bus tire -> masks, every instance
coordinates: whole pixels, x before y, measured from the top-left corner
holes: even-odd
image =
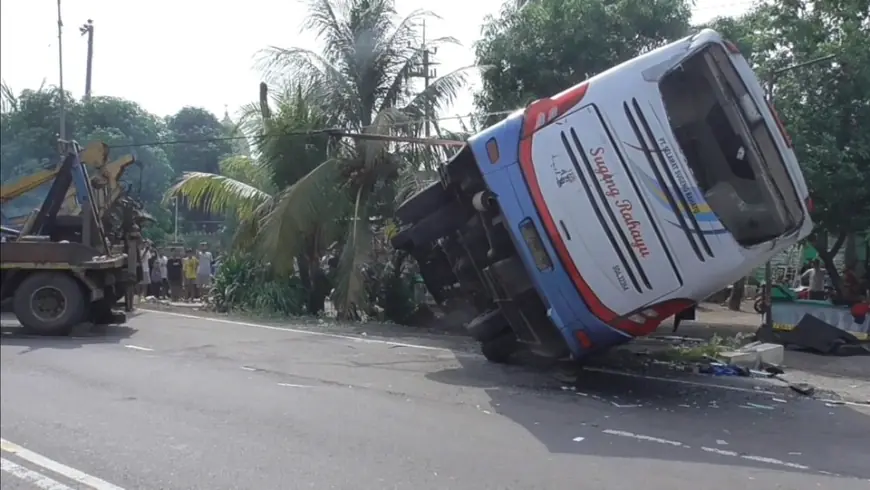
[[[16,291],[13,302],[15,315],[25,330],[41,335],[54,336],[68,336],[74,327],[84,319],[88,300],[78,282],[66,273],[50,272],[38,272],[30,275],[21,282]]]
[[[481,343],[481,352],[488,361],[499,364],[506,364],[510,362],[515,354],[521,350],[521,345],[513,333],[514,332],[508,330],[502,334],[490,340]]]
[[[396,216],[402,223],[407,224],[417,223],[448,203],[450,200],[450,196],[440,181],[435,181],[406,200],[396,209]]]
[[[480,342],[486,342],[495,339],[505,332],[508,328],[507,323],[499,310],[495,309],[479,315],[470,321],[466,326],[466,328],[472,338]]]
[[[432,210],[426,214],[422,219],[411,225],[405,225],[391,240],[391,244],[394,248],[406,251],[416,256],[414,249],[419,248],[429,249],[435,241],[449,234],[458,228],[460,220],[464,221],[462,205],[456,200],[448,204]]]

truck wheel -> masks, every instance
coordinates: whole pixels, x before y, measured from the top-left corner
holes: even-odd
[[[17,289],[14,296],[14,311],[19,321],[25,329],[41,335],[69,335],[75,325],[83,320],[87,306],[87,299],[77,281],[67,274],[54,272],[39,272],[31,275],[24,279]]]
[[[509,363],[513,356],[521,350],[521,345],[512,331],[507,331],[502,334],[490,340],[481,343],[482,353],[487,360],[494,363],[505,364]]]
[[[498,309],[495,309],[480,315],[471,320],[466,326],[471,337],[480,342],[487,342],[500,336],[500,334],[504,333],[508,326],[504,318]]]
[[[449,202],[450,196],[443,186],[440,181],[435,181],[409,198],[398,207],[396,211],[396,216],[403,224],[410,224],[418,222],[437,210]]]

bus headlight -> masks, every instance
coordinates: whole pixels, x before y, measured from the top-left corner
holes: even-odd
[[[530,218],[527,218],[519,224],[520,232],[527,246],[531,252],[536,265],[539,271],[553,270],[553,263],[534,224]]]

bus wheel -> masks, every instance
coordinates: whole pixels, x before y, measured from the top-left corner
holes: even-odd
[[[434,242],[456,230],[465,220],[465,212],[460,202],[452,201],[446,205],[433,209],[422,219],[409,225],[404,225],[401,230],[391,238],[391,244],[394,248],[407,251],[418,258],[418,253],[413,250],[418,248],[429,249]]]
[[[13,300],[15,314],[22,326],[27,330],[42,335],[62,336],[69,335],[74,327],[84,319],[87,299],[77,281],[65,273],[49,272],[39,272],[31,275],[24,279],[17,289]]]
[[[482,353],[487,360],[494,363],[505,364],[509,363],[515,354],[521,350],[521,345],[512,331],[508,330],[502,334],[490,340],[481,343]]]
[[[466,328],[472,338],[481,342],[486,342],[494,339],[498,337],[508,329],[507,323],[498,309],[495,309],[479,315],[470,321],[466,326]]]
[[[448,203],[450,200],[450,196],[440,181],[435,181],[409,198],[396,209],[396,217],[403,223],[408,224],[417,223]]]

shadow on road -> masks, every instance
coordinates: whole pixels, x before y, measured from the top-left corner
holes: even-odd
[[[77,326],[70,336],[62,337],[41,336],[29,334],[18,325],[9,324],[5,320],[0,328],[0,345],[25,347],[27,348],[17,354],[24,354],[41,349],[74,349],[93,344],[113,344],[129,338],[138,330],[125,325],[96,325],[85,323]]]
[[[579,372],[556,368],[562,375],[553,375],[553,368],[492,365],[481,358],[458,357],[462,367],[427,374],[428,379],[447,384],[483,388],[490,397],[492,411],[521,425],[552,452],[724,464],[815,473],[825,471],[849,477],[870,478],[866,435],[870,433],[870,416],[848,406],[832,406],[791,392],[787,387],[765,386],[755,389],[749,379],[725,379],[675,373],[673,377],[665,377],[586,370]]]

